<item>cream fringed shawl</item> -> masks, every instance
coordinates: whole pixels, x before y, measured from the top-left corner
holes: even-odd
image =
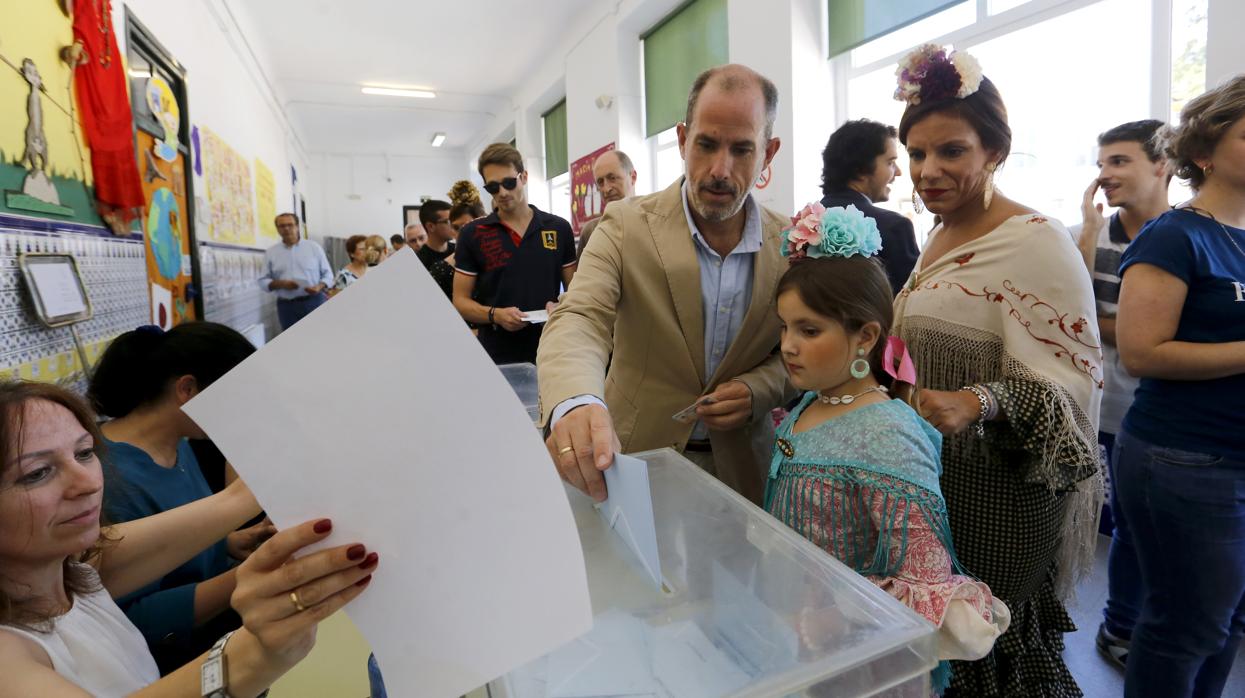
[[[1030,445],[1032,460],[1025,481],[1043,484],[1070,497],[1059,556],[1058,592],[1066,599],[1078,579],[1092,567],[1098,515],[1103,493],[1097,442],[1097,423],[1102,390],[1102,358],[1090,278],[1069,233],[1057,222],[1033,213],[1010,218],[985,236],[952,250],[923,270],[924,254],[895,302],[895,334],[907,342],[916,360],[921,385],[954,391],[963,385],[1023,382],[1036,385],[1043,403],[1036,423],[1009,425]]]

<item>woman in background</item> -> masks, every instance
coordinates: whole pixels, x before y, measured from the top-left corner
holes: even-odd
[[[338,272],[333,288],[333,293],[338,293],[365,275],[368,269],[368,249],[364,244],[367,240],[367,236],[355,235],[346,239],[345,248],[350,261]]]
[[[1117,328],[1118,346],[1125,368],[1141,380],[1116,445],[1119,503],[1139,561],[1146,594],[1131,639],[1124,694],[1130,698],[1201,698],[1221,695],[1245,631],[1245,423],[1245,74],[1189,102],[1183,109],[1179,126],[1165,137],[1164,149],[1175,173],[1189,183],[1196,194],[1191,201],[1148,222],[1123,255]]]
[[[93,375],[87,394],[99,414],[114,418],[102,426],[109,495],[103,511],[111,522],[134,521],[209,497],[211,493],[188,439],[206,439],[204,432],[182,411],[181,406],[256,351],[246,338],[225,325],[193,321],[166,331],[150,325],[120,335],[108,346]],[[269,525],[260,525],[223,537],[162,577],[119,599],[118,603],[146,639],[163,674],[206,651],[224,633],[237,628],[240,621],[228,606],[236,585],[235,566],[274,530]]]

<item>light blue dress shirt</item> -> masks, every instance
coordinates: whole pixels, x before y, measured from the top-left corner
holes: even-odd
[[[688,200],[688,183],[685,178],[682,189],[682,202],[687,223],[693,239],[700,271],[700,284],[704,325],[706,381],[715,373],[741,326],[750,304],[755,256],[761,250],[763,239],[760,209],[751,193],[746,196],[744,204],[745,222],[741,240],[725,259],[711,248],[697,227],[691,213]],[[556,406],[551,415],[550,425],[554,424],[573,408],[589,404],[604,404],[599,396],[581,395],[566,400]],[[690,438],[696,440],[706,439],[709,434],[703,424],[698,422]]]
[[[331,288],[334,282],[333,274],[323,250],[316,242],[309,240],[300,240],[292,247],[279,243],[265,250],[264,273],[257,281],[263,291],[269,291],[269,284],[275,280],[295,280],[301,286],[297,289],[280,289],[271,291],[280,299],[289,299],[300,298],[308,295],[304,288],[323,283],[326,289]]]

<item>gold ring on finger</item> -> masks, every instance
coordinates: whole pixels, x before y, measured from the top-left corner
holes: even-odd
[[[295,590],[290,592],[289,598],[298,612],[302,612],[307,610],[300,598],[297,590]]]
[[[558,453],[559,456],[564,455],[574,450],[573,446],[568,446],[559,450]]]

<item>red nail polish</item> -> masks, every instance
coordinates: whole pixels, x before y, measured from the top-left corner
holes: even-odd
[[[320,534],[328,533],[332,528],[332,522],[328,519],[321,519],[315,523],[313,529],[315,533]]]
[[[378,553],[372,551],[363,562],[358,565],[359,568],[365,570],[375,566],[378,562]]]
[[[368,585],[372,579],[372,575],[368,575],[368,576],[355,583],[355,586],[364,587]]]
[[[366,552],[365,546],[361,544],[356,544],[347,549],[347,557],[349,560],[356,561],[361,560],[364,556]]]

